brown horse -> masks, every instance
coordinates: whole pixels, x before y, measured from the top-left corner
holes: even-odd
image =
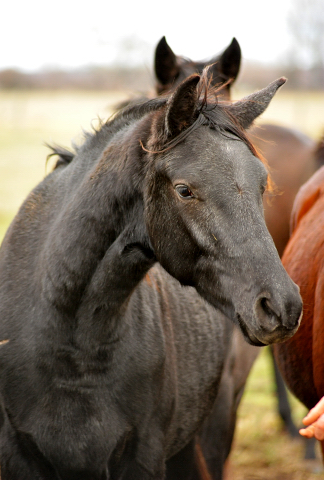
[[[304,311],[301,326],[293,339],[275,347],[276,358],[286,381],[291,390],[304,405],[310,409],[324,396],[324,260],[324,168],[322,166],[300,190],[295,201],[292,214],[292,234],[284,253],[282,261],[288,273],[300,287],[300,291],[304,304]],[[324,139],[317,149],[317,158],[324,159]],[[324,457],[324,440],[321,444]]]

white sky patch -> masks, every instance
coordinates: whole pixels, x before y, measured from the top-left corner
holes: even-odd
[[[149,0],[126,1],[110,0],[93,0],[89,2],[83,2],[72,0],[57,0],[51,4],[38,0],[4,2],[2,8],[0,38],[2,49],[0,57],[0,68],[16,67],[29,71],[50,66],[55,67],[72,68],[90,64],[107,65],[117,61],[121,64],[128,63],[151,66],[155,45],[164,34],[170,46],[175,52],[197,60],[208,58],[222,51],[235,35],[241,46],[244,59],[271,63],[281,58],[290,46],[290,36],[287,25],[287,19],[293,0],[272,0],[266,3],[259,0],[235,0],[231,2],[219,2],[209,0],[194,3],[169,0],[154,4]]]

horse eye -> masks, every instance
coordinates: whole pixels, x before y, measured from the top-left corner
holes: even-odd
[[[175,188],[180,197],[185,198],[190,198],[194,197],[194,195],[191,190],[190,190],[188,186],[184,185],[180,184],[182,185],[176,185],[176,187]]]

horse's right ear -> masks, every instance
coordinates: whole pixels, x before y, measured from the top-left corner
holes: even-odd
[[[198,99],[197,85],[200,79],[199,74],[193,74],[185,79],[176,89],[167,102],[167,106],[164,123],[165,132],[166,138],[174,137],[190,126],[194,122],[196,114]]]
[[[219,69],[222,74],[227,81],[231,79],[234,81],[239,73],[241,60],[241,49],[239,43],[234,36],[231,43],[224,51],[220,56],[218,60],[219,65]]]
[[[208,62],[210,65],[208,73],[213,78],[212,83],[214,86],[223,84],[229,81],[225,88],[229,91],[231,86],[235,80],[238,74],[240,69],[241,57],[241,52],[240,45],[234,37],[231,43],[223,52],[223,53],[214,57]]]
[[[178,67],[176,56],[166,41],[165,36],[163,36],[156,47],[154,64],[156,79],[164,86],[173,83],[173,82],[179,73],[179,65]]]
[[[248,96],[239,101],[225,107],[223,108],[234,116],[243,129],[248,129],[252,124],[255,119],[265,111],[276,92],[286,81],[285,77],[281,77],[263,89]]]

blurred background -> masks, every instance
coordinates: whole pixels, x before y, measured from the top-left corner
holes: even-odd
[[[272,78],[279,71],[289,78],[289,88],[322,89],[324,78],[324,0],[273,0],[267,3],[254,0],[223,2],[208,1],[186,4],[169,0],[154,6],[148,0],[126,1],[92,0],[91,4],[67,0],[58,0],[51,7],[38,0],[30,0],[29,2],[13,1],[3,7],[3,12],[0,39],[3,46],[0,61],[0,85],[4,88],[61,88],[65,87],[86,88],[145,90],[152,87],[152,63],[154,46],[164,34],[169,44],[178,55],[183,55],[195,60],[212,57],[236,37],[241,46],[244,58],[240,84],[258,86],[268,75]]]
[[[117,103],[139,94],[152,94],[154,87],[153,61],[155,47],[163,35],[175,53],[196,60],[208,59],[223,51],[235,36],[242,48],[242,61],[240,73],[232,90],[233,100],[267,85],[277,77],[286,76],[288,80],[261,119],[295,128],[318,142],[324,131],[324,0],[272,0],[268,2],[253,0],[222,2],[207,0],[203,2],[177,2],[169,0],[156,4],[145,0],[129,1],[93,0],[89,3],[64,0],[49,3],[32,0],[25,2],[13,0],[2,5],[0,72],[0,241],[26,195],[52,168],[45,160],[49,151],[45,143],[70,147],[72,141],[82,141],[82,129],[89,130],[98,118],[107,119],[113,112]],[[303,458],[305,445],[301,439],[292,440],[285,431],[277,413],[275,387],[269,354],[265,348],[256,362],[249,379],[239,411],[238,425],[227,477],[236,480],[310,480],[322,478],[319,462],[305,462]],[[290,395],[295,423],[299,427],[306,409]]]

